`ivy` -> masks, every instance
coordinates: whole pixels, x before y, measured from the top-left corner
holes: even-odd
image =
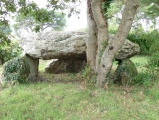
[[[17,57],[9,61],[4,64],[3,77],[4,75],[3,81],[7,82],[12,81],[18,81],[20,83],[25,83],[27,82],[27,78],[30,72],[30,69],[25,57]]]

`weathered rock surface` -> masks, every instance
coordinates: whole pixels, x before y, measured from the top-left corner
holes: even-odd
[[[26,53],[32,57],[35,58],[39,58],[47,60],[52,59],[68,59],[72,58],[77,59],[85,59],[86,57],[86,55],[85,50],[86,50],[85,46],[85,42],[87,38],[87,36],[85,33],[81,32],[58,32],[52,31],[50,32],[42,32],[30,35],[31,36],[23,37],[20,44],[20,45],[24,51]]]
[[[58,32],[52,31],[50,32],[45,32],[33,34],[22,38],[20,46],[21,46],[25,53],[26,53],[32,57],[35,58],[43,59],[47,60],[52,59],[63,59],[61,60],[68,59],[81,59],[85,60],[86,58],[86,46],[85,42],[88,38],[86,33],[80,32]],[[129,58],[139,53],[140,52],[140,48],[137,44],[133,43],[128,40],[126,40],[126,41],[115,57],[117,60],[121,60]],[[109,35],[109,36],[110,41],[113,37],[113,35]]]
[[[127,59],[124,60],[119,62],[118,65],[118,66],[113,76],[114,78],[113,77],[114,83],[124,84],[123,85],[131,84],[133,79],[138,73],[136,68],[134,64],[131,60]]]
[[[121,60],[128,59],[138,54],[139,54],[140,50],[140,49],[139,45],[132,42],[126,39],[125,43],[123,45],[115,56],[116,61],[117,60]],[[113,39],[113,36],[115,35],[109,34],[109,40]]]
[[[67,72],[73,73],[77,73],[83,69],[86,64],[86,61],[84,60],[59,60],[55,59],[51,61],[50,61],[46,67],[45,70],[45,72],[50,73],[58,74],[59,73],[69,73]]]

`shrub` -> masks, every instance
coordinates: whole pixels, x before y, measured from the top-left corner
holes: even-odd
[[[139,74],[133,77],[133,84],[142,85],[147,86],[154,83],[156,79],[157,81],[158,77],[158,71],[156,70],[154,65],[148,63],[148,64],[143,66],[142,64],[138,64],[138,68],[139,66],[141,70],[141,72],[139,72]]]
[[[152,44],[157,40],[159,40],[159,36],[157,31],[146,32],[142,31],[138,32],[139,31],[134,31],[130,32],[127,38],[131,41],[138,44],[140,47],[140,52],[141,50],[140,54],[143,55],[147,55],[151,54],[149,51]]]
[[[25,83],[27,82],[27,78],[30,72],[29,66],[27,62],[25,57],[17,57],[9,61],[4,64],[3,77],[4,75],[3,81],[5,82],[14,81],[18,81],[20,83]]]
[[[148,61],[149,65],[156,67],[159,67],[159,52],[156,52],[152,53],[152,54],[149,59]]]
[[[2,61],[2,65],[3,64],[9,60],[13,59],[15,57],[19,56],[21,53],[21,48],[19,47],[17,42],[15,42],[13,43],[6,44],[3,46],[1,46],[0,53],[0,60]]]
[[[151,80],[151,74],[147,71],[142,71],[142,72],[135,76],[134,77],[132,81],[133,84],[138,85],[145,85],[145,86],[149,84]]]
[[[150,50],[151,55],[149,61],[148,61],[150,65],[152,65],[156,67],[159,67],[159,40],[157,40],[159,39],[155,40],[155,42],[151,45]]]
[[[159,35],[158,31],[155,30],[153,31],[146,32],[142,30],[132,30],[129,34],[127,38],[129,40],[132,42],[133,42],[139,45],[140,47],[140,55],[149,55],[153,52],[150,52],[150,48],[152,44],[156,41],[159,41]],[[111,34],[115,34],[117,30],[115,28],[111,29],[113,28],[109,29],[109,31]]]

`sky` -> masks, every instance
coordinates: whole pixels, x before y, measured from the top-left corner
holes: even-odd
[[[76,15],[75,17],[75,15],[70,17],[69,19],[67,16],[66,20],[67,20],[65,31],[70,31],[79,30],[87,27],[87,18],[86,11],[87,9],[86,4],[86,0],[83,0],[82,5],[81,3],[78,7],[78,9],[80,9],[79,19]],[[41,7],[44,7],[46,5],[46,1],[48,0],[32,0],[35,2]]]

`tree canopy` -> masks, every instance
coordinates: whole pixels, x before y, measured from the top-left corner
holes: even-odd
[[[47,0],[47,4],[45,8],[39,8],[39,6],[34,2],[30,0],[1,0],[0,3],[0,27],[3,28],[5,27],[5,31],[9,30],[10,28],[10,19],[14,19],[16,22],[14,26],[17,29],[23,28],[38,32],[38,31],[43,30],[48,27],[50,27],[53,29],[57,30],[61,30],[64,26],[66,21],[64,17],[65,17],[65,13],[63,12],[67,9],[69,11],[68,15],[69,17],[73,14],[77,14],[80,12],[76,9],[76,5],[73,4],[82,2],[79,0],[78,2],[74,0],[58,0],[60,1],[54,0]],[[0,34],[2,34],[5,36],[4,32],[0,31],[1,32]],[[5,38],[3,37],[1,37],[1,40]]]

